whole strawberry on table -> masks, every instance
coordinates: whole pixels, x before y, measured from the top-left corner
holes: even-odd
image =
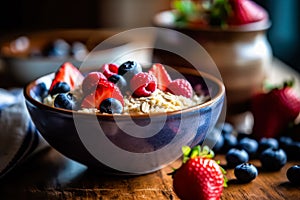
[[[223,187],[227,187],[227,182],[224,169],[220,166],[218,162],[213,159],[215,153],[205,145],[202,149],[199,145],[192,148],[185,146],[182,148],[183,154],[183,163],[181,167],[175,170],[171,174],[173,178],[173,184],[174,190],[178,197],[183,200],[195,200],[193,199],[202,200],[216,200],[220,199],[223,189]]]

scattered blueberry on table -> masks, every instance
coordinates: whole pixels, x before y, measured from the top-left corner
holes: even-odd
[[[241,164],[236,166],[234,170],[234,174],[239,182],[244,183],[248,183],[255,179],[256,178],[258,174],[258,170],[257,169],[253,164],[249,163],[243,163]]]

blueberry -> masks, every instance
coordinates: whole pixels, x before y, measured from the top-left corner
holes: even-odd
[[[55,84],[50,92],[50,96],[51,94],[52,96],[56,94],[62,93],[66,93],[70,91],[70,86],[65,82],[59,82]]]
[[[31,96],[36,99],[36,100],[41,101],[48,95],[48,90],[46,84],[44,82],[40,82],[42,83],[37,84],[33,89],[31,92]]]
[[[80,60],[84,59],[84,58],[88,53],[88,51],[86,45],[78,41],[74,41],[76,42],[73,42],[71,48],[71,52],[70,52],[72,56],[73,56],[77,59]]]
[[[228,150],[232,148],[236,147],[237,143],[238,143],[237,139],[233,134],[229,133],[225,133],[224,135],[223,133],[224,142],[222,150],[225,153],[227,153]]]
[[[223,134],[229,133],[230,135],[232,133],[234,129],[232,125],[230,123],[226,122],[222,124],[220,124],[219,123],[218,128],[221,129]]]
[[[51,43],[47,48],[46,46],[44,53],[46,56],[55,57],[65,57],[69,56],[70,52],[70,46],[65,40],[61,39],[56,39],[55,41]]]
[[[275,149],[279,147],[279,145],[278,141],[274,138],[262,138],[259,142],[259,147],[258,152],[260,153],[269,148],[275,148]]]
[[[233,148],[229,150],[226,155],[227,166],[230,168],[233,168],[242,163],[248,162],[249,160],[249,156],[247,152],[245,151],[246,150]]]
[[[123,107],[120,101],[114,98],[108,98],[104,100],[103,100],[100,105],[100,112],[105,113],[113,114],[116,113],[122,113],[123,109]]]
[[[279,139],[279,147],[284,149],[285,147],[289,145],[293,142],[292,138],[285,136],[281,136]]]
[[[289,160],[300,160],[300,142],[296,141],[294,141],[289,144],[288,144],[283,148],[286,153]]]
[[[127,81],[131,80],[134,75],[139,73],[142,72],[142,69],[140,64],[134,61],[127,61],[120,65],[118,70],[118,74],[124,76],[124,77]]]
[[[285,165],[287,161],[287,157],[285,152],[281,149],[270,148],[268,149],[267,149],[260,154],[260,158],[259,158],[263,169],[267,171],[278,171]]]
[[[256,140],[249,138],[246,137],[246,138],[241,139],[238,143],[238,147],[245,150],[249,155],[251,159],[252,158],[253,158],[256,153],[258,149],[258,142]]]
[[[299,185],[300,183],[300,165],[295,165],[291,167],[290,167],[287,171],[286,175],[288,179],[291,183]]]
[[[238,142],[239,141],[245,138],[248,138],[249,136],[249,134],[242,132],[238,132],[237,137]]]
[[[126,92],[127,88],[128,89],[127,85],[127,81],[125,80],[123,76],[116,74],[111,75],[108,79],[108,81],[112,82],[120,89],[122,93]]]
[[[58,94],[55,98],[54,102],[54,106],[58,108],[62,108],[71,110],[76,107],[76,102],[74,96],[70,93],[62,93]]]
[[[244,183],[248,183],[255,179],[256,178],[258,174],[258,170],[257,169],[253,164],[249,163],[243,163],[241,164],[236,166],[234,170],[234,174],[239,182]]]

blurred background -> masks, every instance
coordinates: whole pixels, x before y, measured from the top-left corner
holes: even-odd
[[[151,26],[151,20],[154,14],[160,11],[165,10],[170,8],[170,0],[89,0],[85,1],[57,0],[45,0],[41,1],[29,0],[2,0],[0,3],[0,37],[10,33],[19,33],[31,30],[41,30],[59,28],[131,28],[145,26]],[[254,0],[268,10],[272,22],[272,26],[268,32],[268,37],[272,47],[274,55],[295,69],[300,72],[300,18],[299,14],[300,4],[300,0]]]

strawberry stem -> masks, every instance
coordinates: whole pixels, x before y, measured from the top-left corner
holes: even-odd
[[[188,146],[184,146],[182,147],[183,157],[183,163],[186,163],[189,159],[194,158],[198,156],[205,158],[213,158],[215,155],[213,151],[207,146],[203,146],[202,148],[202,150],[200,145],[198,145],[192,148],[192,149]]]
[[[276,85],[266,82],[264,84],[264,89],[268,92],[275,89],[280,89],[288,87],[293,87],[295,84],[295,80],[296,79],[292,78],[288,80],[286,80],[281,84]]]

